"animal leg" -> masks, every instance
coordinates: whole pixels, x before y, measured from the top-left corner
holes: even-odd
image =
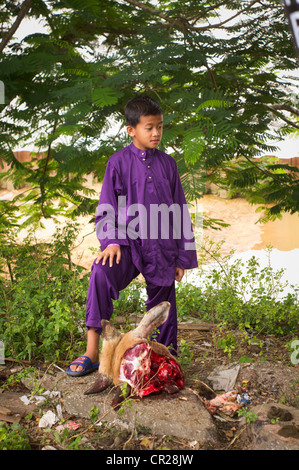
[[[167,384],[164,388],[165,391],[169,394],[173,394],[178,392],[180,391],[179,387],[175,384],[174,383],[170,384]]]
[[[101,392],[108,388],[112,383],[112,379],[103,374],[99,374],[97,379],[91,388],[90,388],[84,392],[84,395],[100,393]]]
[[[130,396],[131,392],[131,386],[128,384],[126,384],[126,387],[125,391],[122,385],[117,386],[115,393],[115,394],[111,403],[111,406],[116,409],[117,409],[122,402],[125,401],[128,396]]]

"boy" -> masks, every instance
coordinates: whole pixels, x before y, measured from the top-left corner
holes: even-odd
[[[162,137],[163,123],[163,114],[158,102],[142,94],[130,100],[125,107],[125,114],[128,134],[133,138],[131,144],[110,157],[107,165],[95,221],[97,236],[100,242],[102,251],[93,264],[87,296],[86,323],[87,329],[87,346],[85,354],[69,365],[67,372],[71,375],[84,375],[98,367],[99,337],[101,330],[101,319],[110,319],[113,309],[112,299],[117,299],[120,292],[141,272],[145,279],[148,298],[146,305],[148,310],[163,301],[168,301],[171,305],[167,321],[160,327],[156,340],[170,348],[172,354],[176,355],[177,343],[177,318],[175,292],[175,281],[181,281],[185,269],[197,268],[197,260],[191,223],[175,160],[170,156],[157,149]]]

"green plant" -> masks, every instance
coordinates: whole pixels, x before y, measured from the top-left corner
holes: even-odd
[[[31,450],[30,444],[29,437],[26,432],[19,423],[14,423],[10,425],[0,422],[0,450]]]
[[[65,450],[90,450],[90,443],[88,442],[82,441],[82,437],[77,435],[76,437],[75,433],[76,431],[65,428],[64,430],[60,432],[56,431],[53,432],[53,437],[54,435],[55,440],[59,445],[59,447]]]
[[[120,417],[122,416],[125,410],[125,407],[133,408],[133,403],[131,397],[131,390],[129,386],[125,381],[124,383],[120,385],[121,393],[121,397],[123,397],[123,401],[122,401],[120,406],[118,410],[118,413]]]
[[[282,281],[283,270],[275,271],[271,265],[271,247],[268,248],[268,266],[261,268],[258,260],[254,256],[244,263],[240,259],[232,260],[233,251],[227,255],[221,255],[221,247],[224,242],[216,243],[211,240],[204,239],[199,253],[201,265],[198,272],[198,285],[189,285],[186,289],[190,294],[188,299],[192,306],[199,304],[198,313],[193,312],[193,316],[198,316],[202,319],[233,326],[243,330],[249,328],[259,332],[281,335],[297,332],[299,317],[298,286],[288,286],[287,282]],[[177,288],[178,305],[186,310],[188,304],[184,305],[184,288]],[[292,287],[287,294],[283,294],[285,286]]]
[[[183,367],[191,364],[193,359],[194,354],[191,348],[192,348],[193,343],[191,342],[187,342],[186,340],[182,339],[180,340],[179,349],[179,353],[178,357],[179,361],[182,366]]]
[[[233,350],[235,350],[236,346],[236,341],[231,331],[224,336],[217,339],[217,346],[222,349],[224,353],[227,353],[229,358],[230,358]]]
[[[239,363],[247,363],[254,362],[254,359],[250,358],[247,356],[241,356],[238,360]]]
[[[280,417],[276,417],[278,418],[273,418],[270,420],[271,424],[276,424],[280,421]]]
[[[30,366],[20,371],[15,374],[11,374],[7,379],[5,383],[2,387],[5,389],[16,385],[21,384],[24,379],[28,379],[28,386],[30,386],[31,393],[32,395],[36,394],[40,394],[45,391],[44,387],[40,383],[38,370],[34,367]]]
[[[246,407],[241,407],[237,412],[238,416],[241,417],[245,417],[248,424],[253,423],[255,422],[258,417],[257,414],[250,410]]]
[[[89,275],[84,273],[82,267],[71,264],[69,256],[75,235],[72,225],[57,231],[53,243],[37,243],[32,233],[20,244],[16,243],[15,238],[11,240],[6,236],[1,247],[2,261],[7,260],[2,252],[4,247],[7,255],[9,248],[10,275],[8,279],[4,269],[0,278],[0,323],[1,339],[4,343],[6,354],[13,357],[23,359],[61,360],[76,353],[81,348],[84,337],[83,329],[85,314],[86,296]]]
[[[142,288],[144,288],[144,284],[137,279],[135,279],[124,289],[119,293],[119,297],[117,300],[113,300],[113,305],[114,311],[112,316],[112,320],[115,316],[120,315],[127,317],[128,327],[130,322],[130,315],[133,313],[140,314],[145,313],[146,309],[145,302],[142,293]]]
[[[207,302],[207,298],[204,291],[191,283],[182,282],[177,284],[176,291],[176,298],[178,317],[179,321],[186,321],[190,317],[199,317],[202,319],[210,319],[210,308]]]
[[[99,410],[96,406],[92,406],[92,408],[91,408],[89,413],[89,417],[94,424],[97,420],[99,412]]]

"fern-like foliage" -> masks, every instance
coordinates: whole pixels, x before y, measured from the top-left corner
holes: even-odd
[[[275,168],[271,162],[256,164],[255,157],[274,153],[277,142],[283,135],[298,131],[298,113],[295,88],[298,68],[288,24],[280,0],[258,2],[236,0],[223,2],[209,2],[164,0],[141,2],[106,0],[54,0],[50,2],[39,0],[32,3],[26,17],[43,20],[46,27],[42,33],[31,33],[21,41],[11,40],[0,56],[0,78],[5,86],[5,104],[0,104],[1,120],[0,162],[10,165],[9,171],[1,174],[2,178],[11,178],[16,186],[26,185],[25,194],[16,201],[27,214],[27,223],[34,223],[43,217],[52,217],[59,213],[74,217],[81,213],[94,212],[96,196],[86,189],[85,175],[93,173],[101,181],[109,156],[129,142],[124,130],[123,107],[135,93],[146,93],[158,100],[163,107],[165,128],[162,147],[176,158],[188,201],[201,198],[207,181],[213,181],[254,201],[262,200],[271,205],[272,216],[284,210],[296,211],[298,207],[297,171],[292,168]],[[21,3],[7,2],[0,12],[0,21],[4,32],[10,29],[20,11]],[[22,146],[36,149],[31,163],[20,163],[15,159],[14,150]],[[221,20],[222,9],[226,9],[226,21]],[[285,77],[282,71],[289,71]]]

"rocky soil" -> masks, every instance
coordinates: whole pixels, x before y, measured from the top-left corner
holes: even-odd
[[[180,356],[186,379],[185,389],[177,397],[163,394],[129,402],[124,408],[113,412],[112,419],[103,417],[98,396],[91,402],[84,401],[83,392],[95,378],[95,374],[80,378],[66,378],[63,372],[64,364],[20,364],[9,361],[0,369],[1,388],[0,393],[0,420],[7,423],[18,422],[28,435],[31,449],[55,449],[59,450],[79,448],[109,450],[187,450],[191,452],[198,450],[251,450],[258,449],[299,450],[299,367],[291,363],[289,349],[285,346],[292,338],[261,337],[259,344],[248,344],[248,338],[236,331],[231,332],[237,340],[235,349],[224,351],[218,345],[218,339],[227,333],[208,324],[180,324],[179,339],[184,347]],[[33,393],[40,395],[42,383],[46,389],[62,390],[62,394],[48,399],[39,405],[32,399],[32,403],[24,404],[20,397],[31,397]],[[217,382],[214,377],[220,366],[224,372],[231,371],[237,372],[227,384],[229,389],[217,390]],[[157,410],[164,410],[167,420],[157,427],[136,418],[141,408],[144,421],[147,413],[153,424],[158,418]],[[51,411],[58,419],[54,424],[44,428],[39,426],[42,416]],[[236,391],[224,404],[214,407],[210,405],[214,398],[226,392]],[[37,368],[25,379],[19,380],[21,370],[28,370],[33,365]],[[79,390],[81,405],[76,402],[76,389]],[[197,421],[192,419],[199,412]]]

